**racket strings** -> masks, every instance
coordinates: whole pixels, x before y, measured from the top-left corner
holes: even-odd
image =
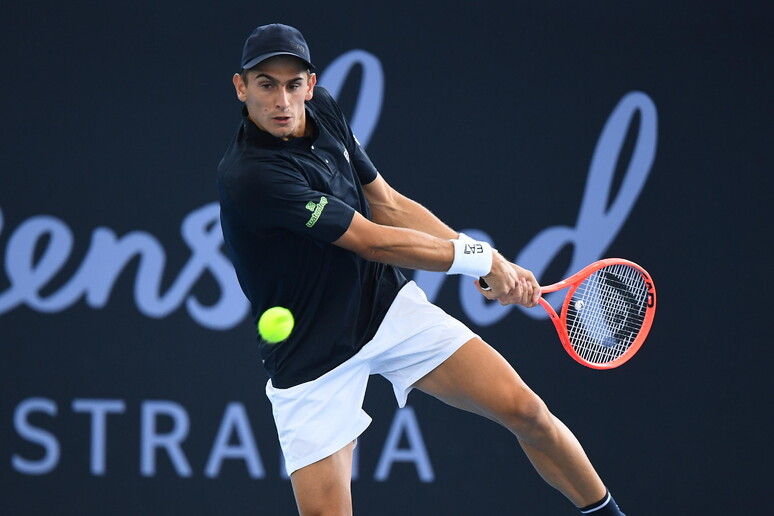
[[[621,264],[614,264],[595,271],[578,286],[567,308],[566,321],[570,343],[579,356],[590,363],[602,364],[610,362],[622,356],[631,347],[644,323],[648,299],[648,288],[641,274],[635,268]]]

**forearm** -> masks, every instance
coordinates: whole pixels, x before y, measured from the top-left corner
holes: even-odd
[[[419,230],[377,224],[373,224],[367,231],[351,231],[342,236],[335,244],[356,252],[365,259],[411,269],[443,272],[448,270],[454,260],[454,249],[452,243],[447,239],[437,237]],[[352,222],[356,229],[360,225],[366,224],[365,219],[358,218]]]
[[[483,277],[491,289],[480,293],[489,299],[497,300],[502,304],[514,303],[529,307],[536,305],[540,294],[540,287],[531,272],[511,263],[495,251],[486,255],[491,257],[491,263],[482,263],[482,254],[469,251],[481,247],[467,248],[460,245],[459,233],[453,230],[424,207],[400,194],[389,186],[379,174],[372,182],[363,187],[371,209],[372,223],[357,213],[349,231],[335,243],[369,259],[408,268],[453,273],[459,273]],[[392,233],[382,239],[386,230]],[[420,234],[410,234],[411,229]],[[456,245],[449,241],[456,240]]]
[[[373,221],[379,224],[394,227],[408,228],[423,232],[441,239],[447,240],[457,238],[458,233],[444,223],[428,209],[420,204],[402,195],[396,193],[392,203],[376,203],[371,205]]]
[[[359,255],[366,259],[411,269],[458,274],[465,274],[475,277],[486,277],[491,289],[484,295],[490,299],[496,299],[503,304],[517,303],[527,307],[536,305],[539,294],[539,286],[530,272],[511,263],[493,249],[488,255],[480,244],[485,244],[470,239],[470,246],[465,245],[455,250],[455,245],[449,240],[436,237],[422,231],[379,225],[379,240],[359,249]],[[467,250],[480,249],[474,253]],[[468,258],[461,258],[467,254]]]
[[[483,276],[492,289],[483,294],[490,299],[497,299],[502,304],[518,303],[524,306],[535,306],[539,295],[539,287],[532,273],[509,262],[494,250],[486,251],[488,244],[473,242],[473,247],[462,250],[459,240],[454,244],[447,238],[434,236],[424,231],[378,224],[355,212],[348,230],[332,244],[356,253],[365,259],[411,269],[444,272],[455,274],[466,274],[476,277]],[[456,237],[456,233],[448,228],[440,232]]]

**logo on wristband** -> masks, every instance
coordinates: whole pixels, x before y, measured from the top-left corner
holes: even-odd
[[[465,243],[463,250],[464,254],[477,254],[484,253],[484,247],[479,243],[472,243],[474,244]]]

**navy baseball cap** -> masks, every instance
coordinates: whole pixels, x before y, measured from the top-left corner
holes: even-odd
[[[302,34],[296,28],[283,24],[270,24],[257,27],[246,40],[243,50],[241,63],[243,70],[252,68],[264,60],[277,55],[289,55],[297,57],[306,63],[313,72],[315,68],[311,62],[309,48]]]

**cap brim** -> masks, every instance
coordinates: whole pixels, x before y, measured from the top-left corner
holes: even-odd
[[[281,51],[279,52],[275,52],[264,54],[252,59],[243,65],[241,69],[246,70],[252,68],[268,58],[273,57],[279,55],[289,55],[297,58],[304,62],[310,69],[310,70],[314,71],[315,67],[302,56],[298,54],[290,52]]]

